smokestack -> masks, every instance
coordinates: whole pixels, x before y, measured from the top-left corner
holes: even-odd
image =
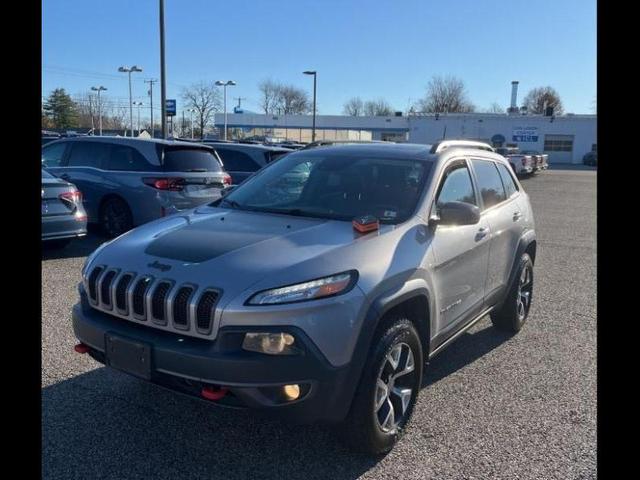
[[[510,111],[513,112],[517,112],[518,108],[517,107],[517,94],[519,81],[512,81],[511,102]]]

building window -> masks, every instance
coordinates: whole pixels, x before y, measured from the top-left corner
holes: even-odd
[[[570,135],[546,135],[544,143],[544,151],[549,152],[572,152],[573,148],[573,141],[574,137]]]

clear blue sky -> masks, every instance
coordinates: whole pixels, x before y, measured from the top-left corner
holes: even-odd
[[[352,96],[387,99],[396,110],[403,110],[424,94],[426,84],[433,74],[453,74],[464,80],[470,99],[481,109],[495,102],[507,108],[512,80],[520,80],[520,101],[531,87],[551,85],[558,90],[568,112],[591,113],[596,94],[596,2],[592,0],[482,0],[271,0],[165,0],[167,98],[176,98],[181,112],[180,88],[201,80],[234,79],[238,85],[228,89],[230,110],[236,96],[247,97],[242,106],[258,112],[257,84],[267,77],[311,90],[312,78],[301,74],[304,69],[318,70],[318,110],[320,114],[342,114],[342,104]],[[43,0],[42,37],[42,94],[47,95],[54,87],[63,87],[71,94],[86,92],[91,85],[105,85],[111,98],[128,102],[127,74],[117,73],[118,66],[137,64],[145,70],[135,76],[134,96],[149,105],[143,78],[159,78],[158,0],[115,0],[92,2],[85,0]],[[154,103],[159,100],[159,89],[154,91]]]

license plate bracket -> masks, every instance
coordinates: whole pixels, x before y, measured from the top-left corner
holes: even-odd
[[[151,345],[141,342],[109,333],[105,333],[105,350],[106,364],[111,367],[122,371],[146,380],[150,380],[152,371],[151,364]]]

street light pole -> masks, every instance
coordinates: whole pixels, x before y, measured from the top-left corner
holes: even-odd
[[[142,102],[136,102],[138,101],[132,103],[137,106],[137,127],[138,135],[136,136],[140,136],[140,107],[144,105],[143,104]]]
[[[226,97],[227,99],[226,92],[226,87],[229,86],[235,86],[237,82],[230,80],[228,81],[217,81],[214,83],[218,86],[223,86],[224,90],[224,140],[227,140],[227,118]]]
[[[313,75],[313,106],[312,129],[312,142],[315,142],[316,109],[316,89],[317,71],[304,71],[303,74],[309,75]]]
[[[189,113],[190,111],[190,116],[191,134],[191,139],[194,139],[194,132],[193,117],[193,113],[196,111],[193,109],[188,109]]]
[[[100,93],[101,91],[105,91],[108,89],[100,85],[99,87],[92,86],[90,90],[97,91],[98,104],[99,126],[99,135],[102,136],[102,121],[101,102]]]
[[[149,83],[150,87],[148,93],[150,97],[150,107],[151,127],[151,138],[155,138],[154,124],[153,117],[153,85],[158,81],[154,79],[148,79],[150,80],[145,80],[145,83]]]
[[[136,72],[142,72],[142,69],[134,65],[135,66],[129,67],[122,67],[124,66],[119,67],[118,71],[124,73],[128,73],[129,87],[129,93],[130,115],[130,132],[133,137],[133,121],[132,94],[131,73]]]
[[[161,117],[162,133],[162,138],[167,139],[166,116],[166,86],[165,63],[165,51],[164,8],[164,0],[159,0],[159,12],[160,34],[160,47],[161,81],[161,111],[162,119]]]

